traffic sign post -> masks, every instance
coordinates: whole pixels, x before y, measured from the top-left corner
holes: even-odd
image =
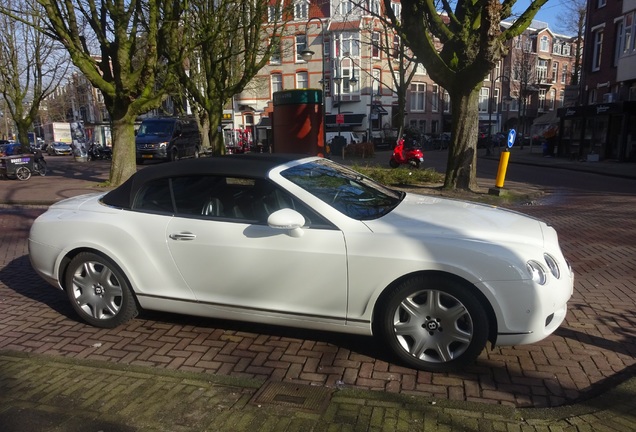
[[[513,147],[516,137],[516,133],[515,129],[511,129],[508,134],[507,143],[507,148],[502,152],[501,152],[499,165],[495,184],[495,188],[489,189],[489,194],[494,195],[502,195],[505,178],[506,173],[510,155],[509,149]]]

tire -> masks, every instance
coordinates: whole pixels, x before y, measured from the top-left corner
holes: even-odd
[[[21,166],[23,167],[18,167],[15,174],[17,179],[21,181],[25,181],[29,179],[31,176],[31,172],[27,167]]]
[[[174,162],[179,160],[178,151],[176,148],[174,148],[170,151],[169,158],[171,162]]]
[[[415,168],[418,169],[420,168],[420,165],[421,163],[419,159],[411,159],[409,162],[410,165]]]
[[[138,315],[137,305],[127,280],[117,265],[105,257],[89,252],[82,252],[73,258],[69,264],[65,276],[65,288],[70,301],[73,308],[82,319],[91,325],[102,328],[114,328],[125,323]]]
[[[47,167],[46,162],[42,160],[43,161],[37,162],[36,162],[34,166],[34,170],[41,176],[45,176],[47,172]]]
[[[193,156],[195,158],[199,158],[200,156],[200,152],[198,148],[195,148]]]
[[[399,164],[395,159],[391,158],[389,162],[390,167],[392,168],[396,168],[400,165]]]
[[[424,275],[410,278],[400,283],[378,302],[377,313],[379,320],[377,324],[378,335],[389,347],[398,358],[411,367],[432,372],[444,372],[454,370],[474,362],[486,345],[489,332],[489,321],[484,307],[476,297],[470,293],[468,285],[440,275]]]

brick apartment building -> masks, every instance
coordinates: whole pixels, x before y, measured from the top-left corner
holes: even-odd
[[[636,161],[636,47],[635,43],[636,29],[636,0],[587,0],[586,42],[583,59],[582,83],[579,100],[576,105],[559,110],[560,124],[560,146],[566,154],[586,160],[599,160],[608,159],[620,161]]]

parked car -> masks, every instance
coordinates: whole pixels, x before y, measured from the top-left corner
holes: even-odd
[[[573,274],[560,249],[555,229],[540,220],[493,206],[401,192],[379,184],[349,168],[319,157],[251,153],[213,158],[203,158],[147,167],[110,192],[79,196],[56,203],[33,222],[29,237],[30,261],[39,275],[55,286],[65,291],[77,315],[93,326],[108,328],[122,325],[137,315],[139,308],[228,319],[375,336],[405,364],[432,372],[454,369],[474,361],[487,344],[514,345],[538,342],[554,332],[564,319],[573,288]]]
[[[72,148],[69,144],[62,142],[54,142],[46,147],[47,154],[53,156],[68,155],[72,155]]]
[[[136,160],[139,165],[148,160],[154,160],[175,161],[187,157],[198,158],[201,150],[201,136],[196,121],[192,118],[160,117],[144,119],[136,133]]]
[[[14,141],[1,140],[0,145],[0,156],[6,156],[17,155],[21,153],[21,144]]]

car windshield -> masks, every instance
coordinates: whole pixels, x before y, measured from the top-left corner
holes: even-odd
[[[400,203],[405,194],[388,188],[353,170],[325,159],[314,161],[289,168],[283,171],[281,175],[295,184],[314,195],[347,216],[359,220],[366,220],[377,219],[388,213]]]
[[[174,123],[170,121],[151,121],[147,122],[142,122],[137,134],[142,136],[148,134],[161,135],[166,135],[171,134],[172,130],[174,127]]]

